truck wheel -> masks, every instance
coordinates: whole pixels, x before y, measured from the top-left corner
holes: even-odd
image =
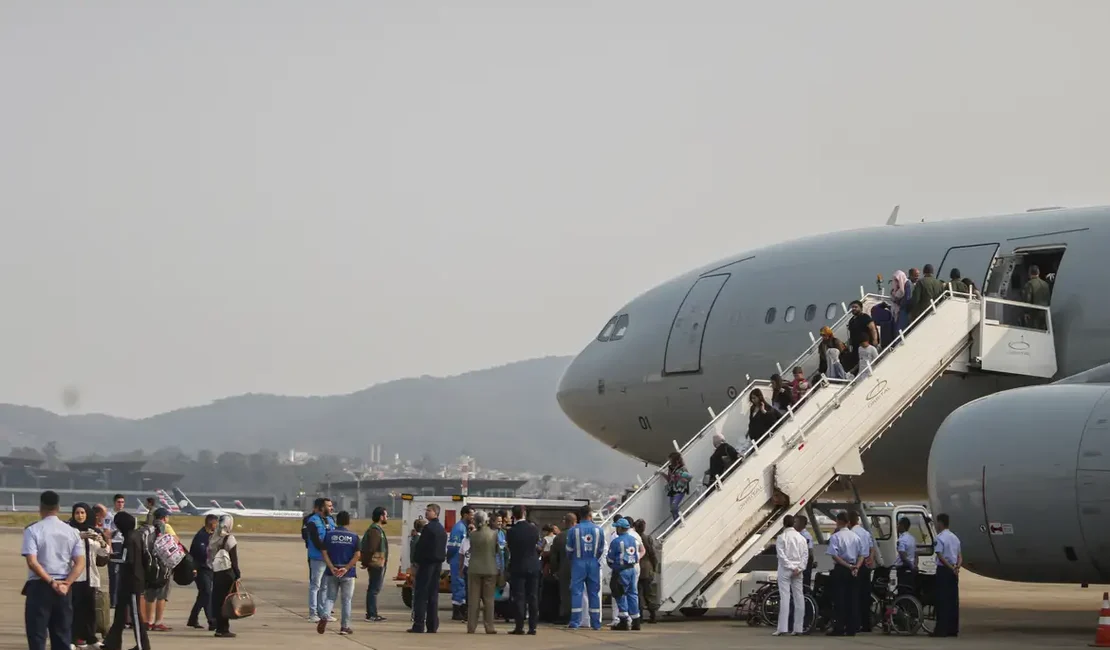
[[[694,618],[703,616],[708,612],[707,608],[688,607],[686,608],[682,608],[679,610],[682,615],[689,618]]]
[[[411,587],[402,587],[401,595],[403,604],[407,607],[411,609],[412,605],[413,595]]]

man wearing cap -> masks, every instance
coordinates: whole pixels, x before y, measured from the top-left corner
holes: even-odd
[[[610,629],[617,630],[639,630],[641,625],[637,584],[636,566],[639,560],[637,540],[628,533],[631,527],[627,519],[621,517],[614,524],[617,534],[610,543],[607,559],[613,578],[611,585],[618,610],[619,622]]]

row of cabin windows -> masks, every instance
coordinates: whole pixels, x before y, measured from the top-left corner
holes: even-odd
[[[805,308],[804,318],[807,323],[815,319],[817,311],[817,305],[811,304]],[[826,320],[831,321],[835,320],[837,316],[837,305],[831,302],[826,309],[825,316]],[[789,323],[794,321],[796,317],[796,307],[790,306],[785,310],[784,317],[784,322]],[[776,320],[777,311],[775,307],[770,307],[765,316],[765,324],[771,324]]]
[[[626,333],[629,323],[629,317],[626,313],[618,316],[614,316],[605,326],[596,339],[600,342],[613,341],[622,339]]]

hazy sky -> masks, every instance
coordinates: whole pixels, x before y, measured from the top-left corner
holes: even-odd
[[[61,409],[60,392],[69,383],[82,388],[81,410],[139,416],[242,392],[336,394],[401,376],[456,373],[525,358],[577,352],[626,300],[664,279],[717,258],[801,233],[882,224],[897,202],[904,220],[969,216],[1042,206],[1110,203],[1109,3],[1103,2],[606,2],[300,2],[254,1],[73,3],[7,0],[0,5],[0,252],[2,284],[0,400]]]

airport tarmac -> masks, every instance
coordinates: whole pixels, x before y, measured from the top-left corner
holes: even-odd
[[[465,624],[450,621],[449,597],[441,595],[441,627],[437,636],[407,634],[409,615],[400,598],[400,590],[388,581],[382,592],[380,608],[389,621],[373,624],[363,621],[365,579],[361,572],[352,613],[354,636],[337,636],[338,623],[331,624],[327,634],[320,636],[306,619],[306,568],[303,542],[297,537],[243,536],[240,554],[244,584],[255,596],[260,609],[254,617],[232,623],[237,639],[215,639],[209,632],[186,629],[184,623],[196,593],[194,586],[172,588],[166,621],[173,631],[150,634],[153,649],[181,650],[209,647],[233,647],[239,650],[260,650],[276,647],[317,648],[356,647],[405,650],[450,645],[451,649],[515,647],[521,643],[536,650],[563,648],[624,648],[652,650],[705,644],[713,648],[901,648],[966,647],[970,648],[1027,647],[1043,648],[1084,647],[1093,641],[1103,589],[1058,585],[1035,586],[998,582],[966,574],[962,584],[961,637],[957,639],[932,639],[925,636],[899,637],[870,634],[848,639],[819,636],[771,638],[771,629],[729,620],[677,619],[646,626],[641,632],[573,631],[542,625],[537,636],[520,638],[506,634],[512,626],[500,625],[498,636],[465,634]],[[13,531],[0,533],[0,612],[0,650],[26,649],[21,590],[27,572],[19,552],[20,536]],[[396,565],[390,567],[390,575],[396,575]],[[400,540],[390,540],[394,550]]]

